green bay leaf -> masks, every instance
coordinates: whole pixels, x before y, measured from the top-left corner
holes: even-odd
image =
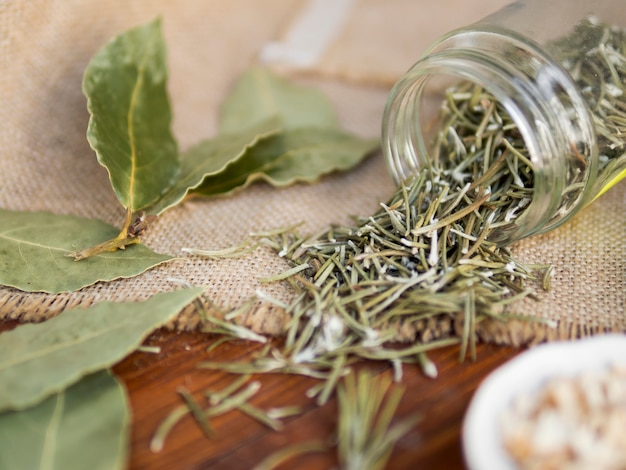
[[[128,454],[129,423],[130,419],[125,388],[107,371],[101,371],[91,375],[69,388],[49,397],[37,406],[25,410],[0,413],[0,469],[92,470],[121,470],[125,468]]]
[[[102,302],[91,307],[68,310],[44,323],[22,325],[0,336],[0,411],[25,409],[66,388],[90,373],[110,367],[138,347],[149,333],[172,319],[186,306],[201,294],[202,288],[191,288],[168,293],[156,294],[147,301],[118,303]]]
[[[318,90],[300,85],[277,75],[262,67],[254,67],[245,72],[239,79],[220,108],[219,127],[220,133],[235,133],[273,117],[280,118],[283,129],[294,129],[304,127],[336,127],[338,122],[332,105],[326,96]]]
[[[247,150],[239,159],[228,166],[221,173],[207,178],[195,191],[206,196],[228,193],[236,189],[244,187],[257,180],[264,180],[277,187],[285,186],[298,182],[314,182],[323,175],[336,171],[351,169],[379,147],[379,139],[364,139],[336,129],[328,128],[301,128],[286,131],[266,138]]]
[[[139,211],[155,201],[171,185],[179,170],[178,149],[171,130],[172,115],[167,90],[167,71],[165,47],[161,29],[161,20],[157,20],[129,30],[114,38],[93,56],[86,69],[83,78],[83,91],[86,96],[90,119],[87,134],[88,141],[96,153],[99,163],[107,169],[115,194],[123,206],[130,212]]]
[[[181,170],[176,181],[164,195],[154,204],[147,209],[148,213],[159,214],[174,206],[184,199],[189,192],[201,185],[205,178],[223,172],[227,166],[242,157],[249,149],[270,136],[278,132],[280,124],[278,119],[270,118],[240,132],[227,134],[221,134],[211,139],[207,139],[197,144],[181,155]]]
[[[118,231],[113,227],[97,219],[90,219],[69,215],[59,215],[46,212],[19,212],[0,209],[0,284],[29,292],[39,292],[56,293],[74,291],[97,282],[132,277],[144,272],[148,269],[172,259],[168,256],[155,253],[142,244],[135,244],[122,251],[100,253],[78,263],[68,256],[78,247],[94,245],[115,235]]]

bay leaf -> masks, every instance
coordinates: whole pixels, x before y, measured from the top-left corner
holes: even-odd
[[[247,150],[242,157],[225,168],[221,173],[207,178],[195,191],[204,195],[226,194],[238,188],[242,188],[257,180],[263,180],[277,187],[287,186],[296,182],[314,182],[322,175],[336,171],[346,170],[353,167],[378,148],[379,139],[364,139],[336,129],[328,128],[301,128],[286,131],[266,138]]]
[[[122,205],[130,212],[139,211],[155,201],[173,182],[179,170],[178,147],[171,130],[172,115],[167,90],[167,71],[165,45],[162,34],[160,18],[149,23],[129,30],[115,37],[92,57],[84,73],[83,88],[90,116],[87,134],[88,141],[96,153],[99,163],[107,169],[114,192]]]
[[[73,291],[100,281],[107,281],[134,276],[173,258],[156,253],[141,244],[136,244],[116,253],[104,252],[77,263],[68,256],[79,246],[91,246],[118,233],[114,227],[96,219],[88,219],[71,215],[59,215],[47,212],[22,212],[0,209],[0,284],[12,287],[28,292],[39,292],[56,293]]]
[[[174,206],[184,199],[190,191],[200,186],[206,177],[221,173],[228,165],[242,157],[249,149],[279,131],[280,123],[277,118],[270,118],[237,133],[221,134],[211,139],[207,139],[197,144],[181,155],[181,170],[176,181],[158,201],[146,210],[151,214],[159,214]]]
[[[0,336],[0,411],[24,409],[33,406],[47,397],[73,384],[89,373],[110,367],[138,347],[149,333],[173,318],[186,306],[201,294],[202,288],[191,288],[168,293],[156,294],[147,301],[118,303],[102,302],[91,307],[68,310],[44,323],[22,325]]]
[[[240,77],[220,108],[219,125],[219,133],[236,133],[272,117],[280,118],[284,129],[294,129],[304,127],[336,127],[338,123],[333,107],[328,98],[317,89],[306,87],[272,73],[268,69],[260,67],[253,67],[247,71]]]
[[[69,388],[49,397],[40,404],[25,410],[0,413],[0,468],[8,470],[27,469],[70,470],[124,470],[127,460],[130,419],[125,388],[107,371],[101,371],[91,375]]]

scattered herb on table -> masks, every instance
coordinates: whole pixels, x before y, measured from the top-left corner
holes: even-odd
[[[181,419],[191,414],[206,436],[212,438],[213,434],[210,424],[210,419],[224,414],[234,410],[238,410],[253,419],[274,430],[280,430],[283,426],[280,418],[299,413],[300,409],[286,408],[276,408],[264,411],[252,405],[249,401],[261,388],[260,382],[256,381],[249,382],[250,376],[245,374],[220,390],[207,390],[204,394],[204,401],[208,402],[208,406],[196,401],[192,395],[185,389],[179,389],[179,393],[184,403],[173,409],[161,423],[153,435],[150,445],[151,452],[159,452],[163,449],[167,436]]]
[[[380,470],[384,468],[397,441],[403,437],[413,428],[421,417],[415,414],[404,417],[401,421],[393,424],[394,416],[404,391],[403,387],[392,388],[392,380],[386,376],[376,377],[367,372],[361,371],[347,376],[339,386],[337,391],[339,409],[338,414],[337,444],[340,467],[345,470]]]
[[[274,470],[289,460],[301,455],[318,452],[325,452],[329,450],[327,445],[323,442],[317,441],[308,441],[284,447],[276,451],[265,458],[251,470]]]

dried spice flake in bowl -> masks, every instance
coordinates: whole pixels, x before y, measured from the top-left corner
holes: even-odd
[[[560,377],[549,380],[545,387],[536,393],[519,395],[514,401],[513,406],[502,414],[501,426],[505,448],[520,469],[556,469],[571,468],[626,469],[626,366],[614,365],[604,370],[585,372],[575,377]]]

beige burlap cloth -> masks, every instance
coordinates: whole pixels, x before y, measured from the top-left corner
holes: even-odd
[[[82,71],[90,58],[112,35],[161,15],[168,49],[171,97],[174,111],[174,130],[182,149],[215,133],[218,108],[237,76],[267,53],[268,44],[294,43],[293,27],[309,9],[333,2],[298,0],[123,0],[16,0],[0,4],[0,207],[15,210],[41,210],[99,218],[118,226],[125,216],[110,187],[106,171],[99,166],[84,137],[88,116],[81,90]],[[219,249],[241,242],[250,233],[303,222],[300,232],[311,233],[334,223],[348,223],[352,214],[370,215],[394,190],[381,153],[349,173],[327,176],[316,184],[277,189],[259,183],[232,197],[192,200],[164,214],[143,240],[156,251],[182,257],[132,279],[98,284],[67,295],[28,294],[9,288],[0,288],[0,318],[40,321],[68,307],[103,300],[139,300],[176,287],[174,279],[206,287],[207,296],[224,308],[239,306],[260,290],[285,301],[292,293],[281,284],[259,284],[258,279],[286,270],[286,263],[269,250],[262,249],[239,259],[209,260],[182,255],[182,247]],[[485,2],[408,0],[356,0],[335,3],[345,9],[344,17],[324,39],[328,43],[298,71],[274,55],[273,66],[285,68],[303,82],[320,88],[333,100],[344,128],[364,136],[378,136],[384,104],[390,87],[436,37],[450,29],[478,19],[507,2],[501,0]],[[519,312],[554,320],[556,328],[529,323],[491,325],[482,332],[485,339],[511,344],[535,340],[566,338],[606,331],[625,331],[626,185],[620,184],[561,229],[518,243],[513,250],[521,261],[555,264],[552,291],[540,295],[541,302],[526,301],[514,307]],[[279,334],[285,322],[284,315],[260,302],[244,321],[258,331]],[[180,328],[194,328],[199,318],[191,309],[177,321]]]

